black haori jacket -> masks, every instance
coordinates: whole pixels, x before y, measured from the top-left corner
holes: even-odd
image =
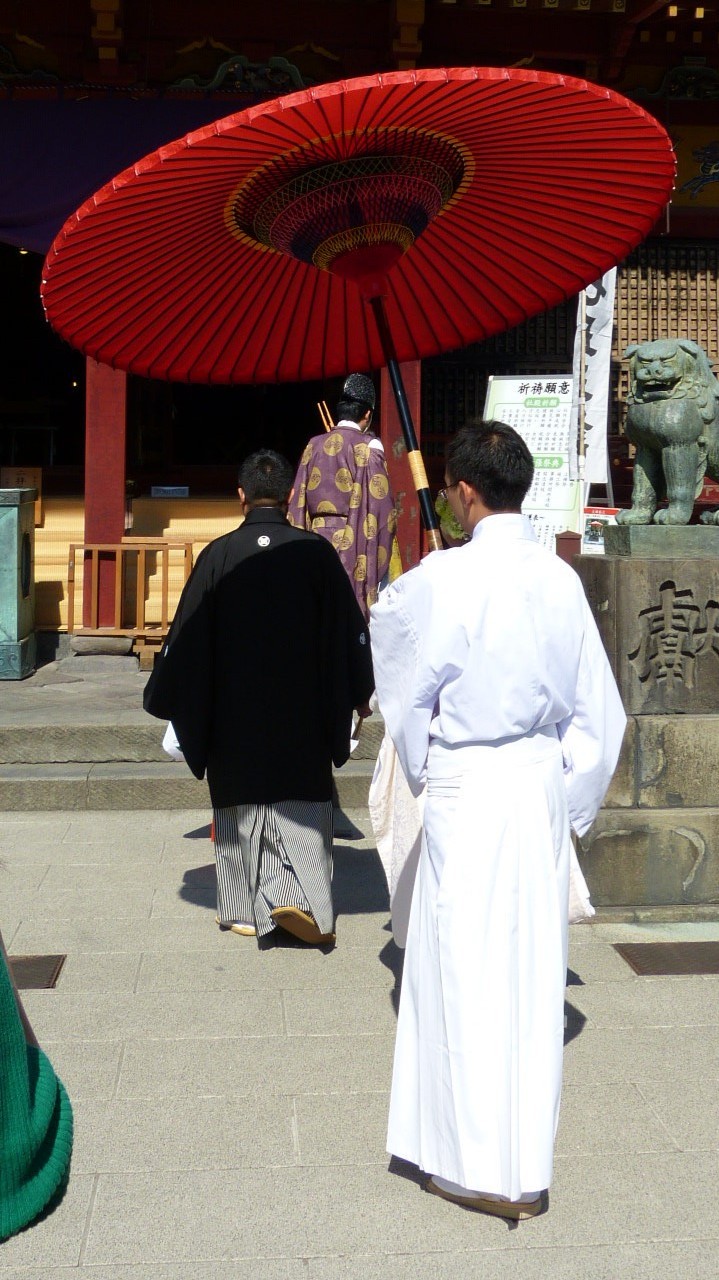
[[[368,630],[346,573],[333,547],[318,535],[291,527],[278,508],[254,508],[239,529],[210,543],[201,554],[183,591],[171,629],[145,690],[144,707],[151,715],[171,720],[188,765],[196,777],[207,776],[213,807],[297,799],[324,801],[331,799],[332,765],[341,766],[348,759],[352,709],[369,699],[374,687]]]

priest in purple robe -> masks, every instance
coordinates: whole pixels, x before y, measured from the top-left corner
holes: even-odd
[[[371,605],[376,601],[380,585],[388,573],[396,527],[396,516],[382,444],[370,431],[376,400],[373,381],[364,374],[350,374],[345,381],[336,413],[337,425],[330,431],[312,438],[303,452],[294,482],[294,494],[288,512],[289,521],[297,527],[318,533],[334,546],[351,581],[357,599],[366,619]]]

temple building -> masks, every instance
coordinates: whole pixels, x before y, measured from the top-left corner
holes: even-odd
[[[193,552],[237,522],[236,475],[242,457],[261,445],[277,448],[296,462],[308,437],[321,430],[318,402],[336,403],[340,381],[277,385],[206,387],[150,380],[100,366],[63,343],[45,322],[39,295],[43,258],[67,218],[94,192],[140,157],[206,123],[296,89],[363,75],[436,66],[510,66],[557,72],[610,87],[637,102],[667,128],[678,156],[677,182],[672,204],[649,238],[619,268],[616,288],[610,432],[610,470],[616,500],[628,498],[629,458],[621,427],[628,380],[622,352],[633,342],[668,336],[691,336],[719,362],[719,10],[655,0],[311,0],[259,6],[242,0],[212,0],[200,7],[162,0],[6,0],[0,13],[0,274],[6,306],[5,336],[0,354],[0,485],[40,484],[36,521],[36,626],[58,632],[78,624],[69,615],[69,546],[118,544],[128,538],[189,543]],[[403,368],[432,487],[440,486],[445,442],[458,425],[483,410],[488,375],[571,372],[577,303],[574,299],[484,343]],[[405,564],[415,563],[421,552],[420,522],[386,378],[379,373],[382,434],[401,508],[400,538]],[[173,607],[186,562],[180,560],[148,587],[149,617]],[[107,600],[101,598],[99,624],[109,624]]]

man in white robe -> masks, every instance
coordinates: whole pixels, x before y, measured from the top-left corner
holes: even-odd
[[[520,435],[500,422],[460,430],[449,447],[445,471],[448,501],[471,539],[464,547],[434,553],[384,591],[371,614],[373,658],[380,707],[413,794],[426,790],[422,848],[411,906],[390,1104],[388,1150],[428,1173],[427,1190],[483,1211],[517,1219],[538,1213],[550,1182],[561,1089],[566,971],[570,826],[581,836],[593,822],[616,764],[626,721],[619,695],[579,578],[570,567],[540,546],[520,509],[534,473],[531,455]]]

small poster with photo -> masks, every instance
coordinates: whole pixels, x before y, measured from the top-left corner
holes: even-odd
[[[619,508],[607,507],[584,507],[584,514],[582,530],[581,554],[604,554],[604,531],[607,525],[616,525],[616,518]]]

